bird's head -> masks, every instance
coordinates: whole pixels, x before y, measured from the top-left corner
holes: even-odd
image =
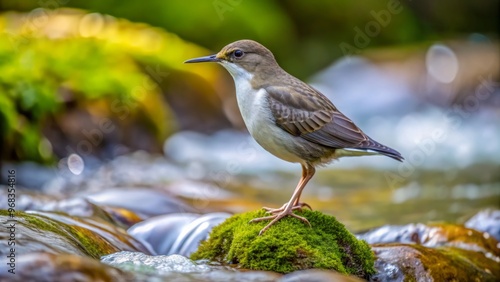
[[[185,63],[216,62],[222,65],[234,76],[253,74],[259,71],[264,71],[267,69],[271,69],[277,65],[276,61],[271,51],[259,43],[251,40],[240,40],[235,42],[231,43],[224,47],[217,54],[203,57],[196,58],[185,61]]]

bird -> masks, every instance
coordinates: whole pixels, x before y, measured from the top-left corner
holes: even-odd
[[[289,216],[296,218],[311,226],[307,219],[293,212],[305,207],[312,208],[306,203],[300,202],[302,191],[314,175],[317,167],[326,165],[334,160],[348,156],[381,155],[400,161],[405,160],[398,151],[377,142],[364,133],[353,121],[340,112],[337,108],[325,95],[306,83],[288,73],[279,66],[272,52],[256,41],[246,39],[236,41],[225,46],[216,54],[187,60],[185,63],[215,62],[223,66],[230,74],[234,81],[238,106],[245,124],[249,132],[259,145],[275,156],[285,161],[301,164],[302,175],[289,201],[279,208],[264,208],[268,215],[251,220],[251,222],[270,221],[258,234],[261,235],[282,218]]]

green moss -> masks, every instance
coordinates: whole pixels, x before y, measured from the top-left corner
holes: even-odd
[[[472,281],[493,281],[500,278],[500,264],[493,259],[487,257],[484,253],[455,247],[443,247],[438,249],[449,262],[445,268],[439,266],[443,264],[439,257],[434,259],[434,262],[429,258],[422,259],[422,261],[429,265],[429,271],[438,279],[434,280],[437,281],[441,278],[444,279],[440,281],[451,280],[447,277],[467,277]],[[449,269],[453,269],[455,271],[450,271]]]
[[[289,217],[280,220],[262,235],[258,235],[259,231],[269,222],[248,223],[251,219],[264,216],[265,212],[261,210],[232,216],[223,223],[213,229],[208,240],[202,242],[197,251],[191,255],[191,259],[209,259],[224,263],[237,264],[244,268],[259,270],[268,270],[283,273],[287,273],[297,270],[314,268],[329,269],[366,278],[374,272],[374,255],[366,242],[358,240],[340,223],[333,217],[314,211],[305,210],[297,213],[310,221],[312,228],[295,218]]]

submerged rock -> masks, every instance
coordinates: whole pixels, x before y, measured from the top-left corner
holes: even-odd
[[[498,263],[493,261],[486,257],[481,253],[453,248],[429,248],[416,244],[377,244],[372,247],[377,258],[375,262],[375,267],[378,273],[371,277],[370,281],[499,281],[500,277],[500,267]]]
[[[33,252],[35,253],[23,254],[17,258],[16,265],[15,274],[9,273],[3,264],[0,267],[0,281],[78,281],[82,282],[89,281],[146,281],[144,275],[128,272],[109,266],[91,258],[68,254],[55,254],[39,252]]]
[[[358,238],[365,240],[370,244],[385,243],[413,243],[432,248],[443,247],[454,247],[466,250],[477,251],[497,257],[500,257],[500,244],[491,235],[473,229],[467,228],[461,225],[451,224],[410,224],[402,226],[385,226],[371,230],[363,234],[358,235]]]
[[[500,281],[500,243],[487,233],[467,228],[461,225],[449,224],[409,224],[404,226],[386,226],[380,227],[358,236],[371,244],[376,256],[375,266],[377,270],[377,274],[371,277],[372,281],[413,281],[417,280],[432,281]]]
[[[17,254],[27,254],[33,252],[44,252],[60,254],[66,253],[95,258],[122,250],[132,250],[136,251],[149,252],[147,248],[124,232],[120,233],[115,227],[107,226],[104,222],[100,223],[96,221],[92,222],[86,222],[82,219],[78,219],[60,214],[49,213],[21,212],[15,212],[11,218],[8,212],[4,210],[0,210],[0,221],[15,225],[15,230],[12,231],[6,228],[0,230],[0,241],[6,244],[10,238],[14,235],[14,239],[15,245],[10,247],[15,248]],[[5,255],[5,252],[9,252],[9,248],[5,247],[0,249],[0,255]]]
[[[295,218],[289,217],[282,219],[263,234],[259,236],[259,231],[269,222],[248,223],[251,219],[264,216],[266,212],[260,211],[251,212],[235,215],[213,229],[208,240],[202,242],[198,250],[190,258],[197,259],[207,259],[227,264],[236,264],[240,267],[256,270],[268,270],[283,273],[288,273],[296,270],[316,268],[336,270],[341,273],[350,274],[365,278],[374,272],[373,264],[374,258],[370,247],[363,241],[357,239],[340,223],[333,217],[314,211],[305,210],[297,213],[310,221],[312,228]]]

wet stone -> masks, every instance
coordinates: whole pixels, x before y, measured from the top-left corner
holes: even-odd
[[[403,226],[383,226],[357,236],[371,243],[376,256],[375,266],[377,270],[377,274],[371,277],[371,281],[412,281],[421,279],[425,281],[500,281],[500,244],[491,236],[483,236],[487,233],[467,228],[461,225],[449,224],[410,224]]]
[[[370,244],[383,243],[413,243],[432,248],[448,246],[449,247],[455,247],[467,250],[477,251],[495,256],[500,256],[500,249],[497,241],[491,236],[486,235],[482,232],[459,225],[451,224],[431,224],[427,225],[419,223],[420,224],[410,224],[402,226],[384,226],[374,229],[362,234],[358,235],[358,238],[365,240]]]
[[[68,254],[56,254],[40,252],[34,252],[27,254],[22,254],[17,259],[15,274],[9,273],[3,264],[0,267],[0,281],[78,281],[82,282],[105,281],[146,281],[144,275],[127,272],[121,270],[102,263],[97,260],[86,257]]]
[[[104,222],[85,222],[85,220],[73,218],[60,214],[36,212],[16,212],[14,215],[15,224],[16,244],[16,254],[26,254],[40,251],[57,254],[66,253],[95,258],[99,258],[104,255],[122,250],[139,250],[144,252],[148,252],[147,248],[124,232],[120,233],[118,230]],[[5,255],[5,252],[9,250],[7,243],[11,232],[5,228],[0,231],[0,243],[2,247],[0,251],[0,255]],[[12,219],[6,211],[0,211],[0,222],[7,222]]]
[[[375,262],[375,266],[377,273],[371,277],[370,281],[499,281],[500,277],[500,264],[493,261],[488,258],[483,254],[477,252],[447,247],[443,248],[429,248],[415,244],[375,244],[372,248],[377,258]]]
[[[120,250],[135,251],[140,251],[148,254],[152,253],[148,246],[131,236],[123,229],[104,221],[98,219],[88,218],[69,217],[69,216],[53,213],[29,211],[29,214],[35,214],[49,218],[60,223],[85,229],[98,235]]]

